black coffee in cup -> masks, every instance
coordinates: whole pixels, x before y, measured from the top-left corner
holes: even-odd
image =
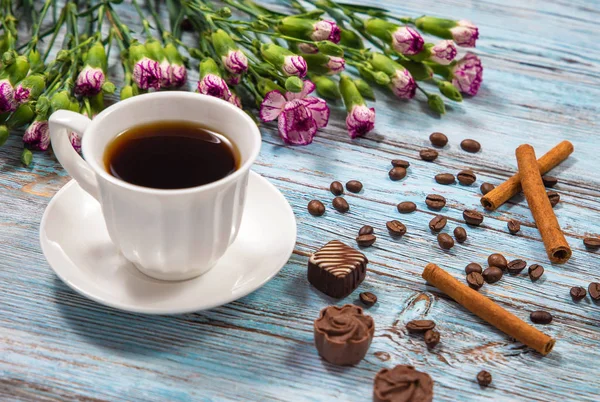
[[[150,188],[163,189],[181,189],[199,186],[220,180],[236,171],[239,167],[239,154],[234,144],[225,136],[205,129],[197,123],[181,121],[163,121],[133,127],[121,133],[108,145],[104,154],[104,163],[107,171],[113,176],[129,183]]]

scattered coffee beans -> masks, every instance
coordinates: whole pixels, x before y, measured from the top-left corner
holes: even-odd
[[[467,275],[473,272],[482,273],[483,270],[482,269],[481,265],[480,265],[476,263],[470,263],[465,267],[465,271]]]
[[[372,234],[374,233],[374,229],[372,226],[368,225],[364,225],[358,232],[359,236],[361,235]]]
[[[351,192],[354,193],[358,193],[362,190],[363,186],[363,184],[359,181],[355,180],[351,180],[346,183],[346,189]]]
[[[432,149],[422,149],[419,154],[422,160],[431,162],[438,158],[438,153],[436,150]]]
[[[528,274],[530,278],[533,281],[537,281],[544,273],[544,267],[538,264],[532,264],[528,269]]]
[[[484,218],[482,214],[477,211],[473,210],[465,210],[463,213],[463,217],[466,223],[470,225],[477,226],[478,226],[483,222]]]
[[[402,223],[396,220],[387,221],[386,226],[390,235],[394,237],[398,237],[403,236],[406,232],[407,231],[406,226]]]
[[[477,375],[477,381],[480,386],[486,386],[486,387],[490,385],[492,381],[492,375],[488,372],[484,370],[481,370]]]
[[[483,195],[484,195],[488,193],[493,190],[494,190],[495,186],[493,184],[486,182],[485,182],[480,186],[480,190]]]
[[[321,201],[317,200],[311,200],[308,204],[308,211],[311,215],[316,216],[322,216],[325,212],[325,207],[323,203]]]
[[[542,175],[542,179],[544,186],[552,188],[553,187],[558,183],[558,179],[556,177],[550,176],[545,176],[547,175],[543,176]]]
[[[586,289],[580,286],[575,286],[577,287],[572,287],[570,290],[570,295],[573,301],[577,302],[581,300],[587,295]]]
[[[470,170],[462,170],[462,171],[458,173],[457,177],[459,182],[464,185],[469,185],[473,184],[476,180],[476,175]]]
[[[439,210],[443,208],[446,204],[446,200],[443,196],[435,194],[431,194],[426,197],[425,204],[431,209],[435,210]]]
[[[405,214],[407,213],[411,213],[415,211],[417,207],[415,203],[410,201],[406,201],[398,204],[397,207],[398,212]]]
[[[428,348],[431,349],[433,348],[439,343],[440,339],[440,333],[437,331],[432,329],[425,332],[424,336],[424,340]]]
[[[356,239],[357,244],[361,247],[369,247],[374,244],[376,240],[376,236],[372,234],[367,234],[363,235],[359,235]]]
[[[393,167],[389,172],[389,178],[393,181],[397,181],[402,179],[406,176],[407,172],[405,168],[399,167]]]
[[[530,319],[533,323],[540,324],[547,324],[551,323],[553,317],[552,316],[549,312],[543,311],[539,310],[541,311],[535,311],[530,314]]]
[[[411,333],[423,333],[429,330],[433,330],[436,326],[435,322],[434,322],[430,320],[412,320],[406,324],[406,329]]]
[[[600,238],[596,237],[588,237],[583,239],[583,243],[585,247],[589,250],[596,250],[600,248]]]
[[[483,271],[482,275],[484,279],[488,284],[492,284],[497,282],[501,279],[503,275],[503,271],[499,267],[493,266],[489,267]]]
[[[476,290],[480,289],[482,287],[484,283],[484,279],[481,273],[477,272],[472,272],[468,274],[466,278],[468,285],[472,288]]]
[[[362,303],[369,307],[373,305],[377,302],[377,296],[374,294],[370,292],[364,292],[360,293],[359,297]]]
[[[591,298],[595,301],[600,301],[600,283],[596,282],[593,282],[589,284],[588,288],[588,292]]]
[[[442,233],[437,236],[437,240],[439,245],[442,249],[447,250],[451,249],[454,245],[454,241],[451,236],[445,233]]]
[[[335,197],[332,202],[333,207],[338,211],[342,213],[348,212],[349,210],[349,205],[345,199],[341,197]]]
[[[448,143],[448,139],[447,136],[440,132],[433,132],[429,137],[430,141],[434,146],[439,147],[443,147]]]
[[[487,260],[489,265],[490,266],[494,266],[500,268],[501,270],[505,270],[507,269],[507,265],[508,263],[506,259],[503,255],[498,253],[496,253],[489,255]]]
[[[330,190],[334,195],[339,196],[343,194],[344,192],[343,184],[338,181],[333,181],[330,186]]]
[[[407,169],[410,165],[410,163],[408,161],[400,159],[395,159],[391,161],[392,166],[395,167],[401,167]]]
[[[463,150],[467,152],[474,153],[478,152],[481,148],[481,147],[480,143],[474,140],[470,139],[466,139],[462,141],[460,145]]]
[[[514,220],[510,220],[507,224],[508,229],[511,234],[515,234],[519,232],[521,227],[521,226],[519,222],[513,219]]]
[[[453,232],[454,234],[454,236],[457,242],[462,244],[463,243],[467,240],[467,234],[466,230],[462,227],[456,227]]]
[[[445,185],[454,184],[456,180],[454,175],[449,173],[440,173],[442,174],[437,174],[435,177],[435,181],[439,184]]]
[[[511,261],[507,264],[507,269],[509,273],[509,274],[516,275],[523,271],[526,268],[527,264],[524,260],[520,259],[516,259]]]
[[[447,221],[447,218],[441,215],[436,215],[429,223],[429,227],[432,231],[436,232],[440,232],[446,225]]]
[[[554,207],[559,203],[560,199],[560,195],[556,192],[552,191],[548,191],[547,194],[548,197],[552,206],[553,207]]]

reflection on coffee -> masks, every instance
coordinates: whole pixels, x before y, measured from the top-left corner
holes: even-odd
[[[115,177],[132,184],[159,189],[181,189],[199,186],[220,180],[236,171],[239,167],[239,155],[234,144],[223,135],[206,130],[196,123],[181,121],[163,121],[133,127],[122,132],[107,146],[104,156],[104,163],[107,171]]]

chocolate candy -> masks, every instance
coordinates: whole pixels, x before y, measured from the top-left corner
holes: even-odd
[[[315,288],[328,295],[335,298],[342,298],[353,292],[365,278],[368,261],[364,254],[352,248],[337,240],[333,240],[325,245],[311,256],[308,263],[308,280]]]
[[[398,365],[391,369],[385,368],[379,371],[374,380],[373,402],[408,402],[412,401],[429,402],[433,401],[433,381],[428,374],[415,370],[414,367],[407,365]]]
[[[359,363],[366,354],[373,338],[375,326],[372,317],[363,314],[363,308],[346,303],[343,307],[330,306],[321,310],[319,317],[314,323],[314,334],[316,347],[320,356],[330,363],[337,365],[354,365]]]

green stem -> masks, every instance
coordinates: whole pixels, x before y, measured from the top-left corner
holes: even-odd
[[[58,19],[58,21],[55,25],[55,29],[50,41],[48,44],[47,48],[42,60],[45,62],[49,54],[52,49],[57,37],[60,30],[60,27],[64,24],[66,17],[67,10],[67,6],[65,5],[62,10]]]
[[[142,26],[145,34],[148,40],[152,39],[153,37],[149,27],[150,26],[149,22],[145,17],[137,1],[138,0],[132,0],[132,4],[133,4],[142,22]]]
[[[161,38],[163,37],[165,32],[166,32],[162,23],[159,16],[155,6],[152,0],[146,0],[146,8],[148,8],[154,20],[156,27],[159,32],[161,36]]]
[[[39,33],[42,23],[45,18],[51,4],[53,0],[46,0],[42,9],[40,12],[39,17],[35,24],[30,41],[24,54],[26,56],[33,50],[35,50],[40,37]]]
[[[118,16],[112,8],[108,2],[105,9],[106,16],[115,31],[116,37],[125,43],[126,47],[130,47],[129,46],[133,40],[133,39],[128,31],[122,29],[122,24]]]

